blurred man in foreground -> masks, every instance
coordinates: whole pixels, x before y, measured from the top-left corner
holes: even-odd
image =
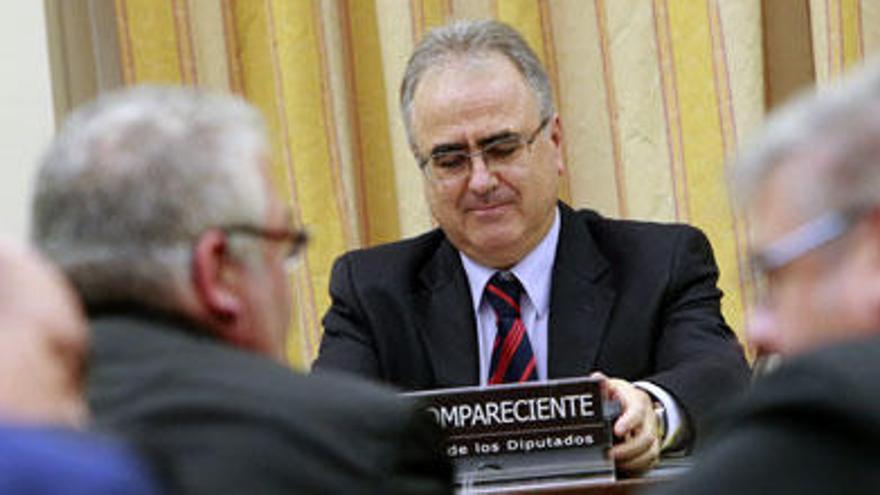
[[[0,372],[0,421],[50,425],[61,425],[79,429],[85,426],[88,416],[88,411],[83,394],[83,383],[89,343],[86,322],[75,294],[61,275],[44,260],[9,240],[0,239]]]
[[[673,493],[737,494],[742,493],[825,493],[872,494],[880,490],[880,465],[875,448],[880,441],[880,66],[876,65],[837,88],[822,94],[805,96],[772,116],[761,139],[737,168],[737,189],[753,230],[752,255],[762,292],[748,329],[749,339],[760,353],[777,352],[786,356],[780,368],[758,381],[749,395],[724,420],[712,445],[694,471],[669,491]]]
[[[294,225],[269,181],[267,141],[259,113],[240,99],[182,89],[138,88],[103,97],[73,114],[44,158],[38,177],[33,216],[33,238],[66,272],[85,302],[93,330],[93,354],[87,392],[98,425],[121,433],[161,461],[173,488],[183,493],[444,493],[449,490],[450,470],[436,445],[436,426],[387,390],[351,379],[301,377],[282,364],[291,298],[285,266],[295,262],[304,247],[305,235]]]
[[[0,493],[37,495],[61,493],[79,495],[116,494],[153,494],[153,484],[143,466],[122,447],[77,431],[84,426],[88,416],[82,389],[82,376],[88,353],[86,322],[73,292],[60,274],[40,257],[9,241],[0,238]]]
[[[412,151],[423,174],[425,195],[439,228],[413,239],[346,254],[335,265],[330,285],[333,304],[323,320],[325,330],[316,369],[344,369],[413,390],[522,382],[605,373],[610,394],[621,402],[623,410],[613,429],[620,442],[610,451],[619,468],[628,471],[646,470],[658,460],[661,450],[687,448],[698,435],[705,413],[746,385],[748,372],[741,349],[720,313],[721,293],[716,286],[718,272],[707,238],[690,226],[611,220],[589,210],[576,211],[558,200],[560,178],[564,171],[562,130],[545,69],[519,33],[496,21],[461,21],[430,31],[411,54],[401,86],[400,107]]]

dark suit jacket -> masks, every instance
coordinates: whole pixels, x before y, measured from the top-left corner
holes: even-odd
[[[129,311],[118,314],[106,314],[93,319],[93,353],[87,391],[97,426],[122,435],[157,461],[176,492],[191,494],[395,493],[451,493],[451,469],[440,448],[436,426],[424,413],[415,414],[406,401],[375,385],[348,377],[311,377],[300,375],[262,356],[225,345],[183,320]]]
[[[649,379],[675,396],[696,430],[706,411],[747,384],[748,368],[739,345],[720,313],[721,292],[716,286],[718,273],[709,243],[700,231],[689,226],[610,220],[588,210],[575,212],[560,202],[561,228],[552,280],[548,338],[548,366],[550,378],[582,376],[594,370],[628,380]],[[439,229],[413,239],[349,253],[336,261],[329,286],[333,304],[324,318],[324,335],[314,369],[341,369],[386,381],[408,390],[428,389],[478,384],[478,345],[469,285],[457,251]]]
[[[757,382],[749,394],[732,407],[712,432],[692,471],[667,488],[662,493],[737,495],[742,494],[880,494],[880,458],[877,453],[880,435],[880,336],[866,340],[835,346],[785,364],[769,376]]]

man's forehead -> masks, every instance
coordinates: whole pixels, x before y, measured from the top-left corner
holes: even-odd
[[[82,308],[72,288],[64,277],[46,261],[34,253],[9,243],[0,246],[0,312],[27,318],[38,317],[42,314],[58,316],[62,319],[72,321],[82,317]]]
[[[759,187],[747,210],[750,242],[753,252],[763,252],[768,246],[777,245],[783,239],[791,240],[793,236],[811,226],[813,222],[829,213],[828,207],[821,198],[822,194],[817,186],[817,170],[822,166],[814,155],[796,153],[782,159],[768,173]]]
[[[429,148],[447,143],[460,143],[467,140],[480,141],[507,133],[520,132],[525,121],[536,119],[538,114],[537,101],[528,85],[511,63],[499,55],[497,63],[509,65],[499,72],[494,60],[492,66],[456,67],[446,66],[432,70],[422,82],[417,92],[413,112],[413,120],[416,133],[423,138],[422,145]]]
[[[22,246],[8,240],[0,240],[0,294],[6,293],[10,296],[17,294],[31,292],[28,288],[43,288],[60,282],[56,281],[57,277],[50,266],[36,254],[27,250]]]
[[[515,65],[507,56],[500,52],[496,51],[479,51],[471,53],[450,53],[436,59],[429,67],[425,69],[420,78],[416,90],[426,80],[439,74],[459,72],[467,70],[484,69],[489,66],[496,65],[508,65],[515,69]]]
[[[795,214],[797,210],[792,203],[790,185],[785,183],[785,175],[780,168],[770,174],[761,187],[748,209],[749,225],[753,244],[757,247],[771,243],[777,238],[796,228],[803,221]]]

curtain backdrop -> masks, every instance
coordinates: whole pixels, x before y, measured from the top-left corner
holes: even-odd
[[[416,40],[429,28],[460,18],[496,18],[519,29],[548,68],[563,124],[567,170],[560,197],[576,207],[590,207],[612,217],[691,223],[705,230],[712,242],[721,272],[724,315],[740,337],[748,310],[750,275],[746,257],[746,226],[734,210],[725,182],[728,160],[747,136],[758,127],[766,111],[800,88],[832,81],[880,44],[880,3],[867,0],[426,0],[94,0],[77,2],[46,0],[58,115],[101,91],[118,86],[151,83],[196,85],[239,94],[263,110],[272,135],[274,181],[291,207],[295,221],[308,227],[315,239],[294,279],[295,309],[289,353],[293,365],[306,368],[315,357],[321,333],[320,317],[329,305],[328,278],[333,260],[344,251],[420,234],[433,226],[422,195],[422,177],[408,150],[397,107],[397,93],[405,62]]]

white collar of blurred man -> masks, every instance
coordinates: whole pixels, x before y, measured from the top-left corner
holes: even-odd
[[[84,373],[88,350],[87,324],[79,303],[68,283],[56,269],[36,254],[10,241],[0,239],[0,347],[0,421],[17,424],[60,425],[80,428],[86,423],[88,414],[83,395]]]
[[[34,240],[67,274],[83,298],[90,316],[105,312],[143,309],[181,315],[228,344],[286,362],[286,339],[291,312],[291,290],[286,266],[298,257],[305,244],[305,232],[290,226],[290,217],[271,181],[264,123],[258,112],[240,98],[192,89],[165,87],[137,87],[105,95],[73,113],[43,160],[34,201]]]
[[[749,220],[753,263],[757,289],[756,306],[750,315],[747,330],[748,340],[758,355],[771,354],[796,355],[832,344],[880,335],[880,141],[880,67],[875,66],[866,73],[859,73],[839,88],[817,95],[806,95],[773,117],[768,123],[765,136],[740,164],[746,167],[735,175]]]

